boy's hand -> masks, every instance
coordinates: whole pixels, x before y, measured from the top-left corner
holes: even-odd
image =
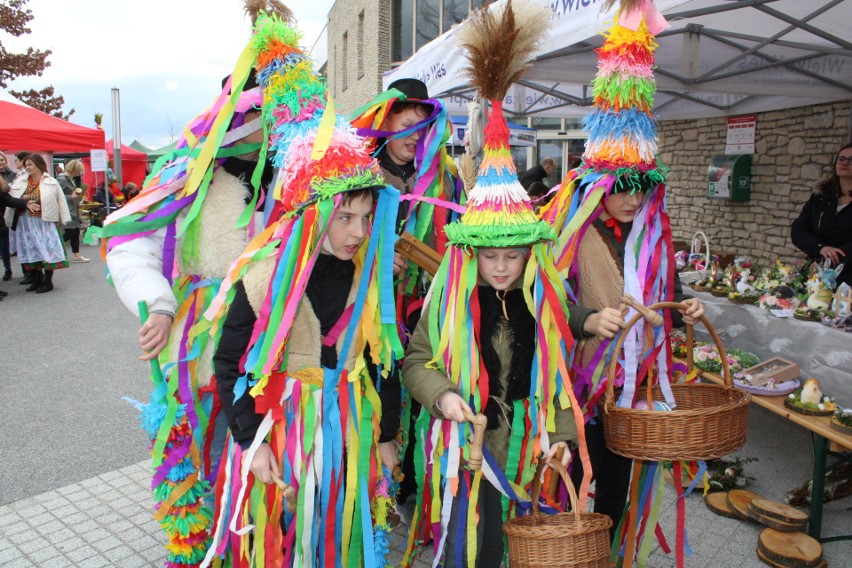
[[[277,478],[281,476],[279,466],[269,444],[264,442],[258,448],[253,457],[250,467],[251,471],[257,480],[267,484],[272,484],[274,482],[270,473],[274,474]]]
[[[611,339],[616,335],[625,324],[624,316],[627,312],[627,308],[620,310],[612,308],[605,308],[589,316],[588,316],[584,324],[584,331],[599,337]]]
[[[704,313],[704,307],[700,299],[696,298],[688,298],[682,302],[689,307],[685,310],[680,309],[679,311],[683,317],[683,321],[688,325],[694,325],[699,322]]]
[[[400,253],[396,252],[394,254],[394,260],[393,275],[396,276],[408,268],[408,262]]]
[[[167,314],[157,313],[151,313],[147,321],[139,330],[139,344],[145,354],[139,356],[139,360],[146,361],[154,359],[167,345],[173,318]]]
[[[561,462],[563,466],[567,468],[571,460],[572,456],[571,452],[568,448],[566,442],[557,442],[551,446],[550,450],[545,455],[545,463],[549,464],[551,460],[557,455],[560,450],[562,451],[560,462]]]
[[[474,414],[468,404],[457,394],[451,391],[445,391],[439,398],[436,403],[437,410],[443,414],[444,418],[458,422],[466,422],[465,414]]]
[[[392,441],[387,442],[382,442],[378,444],[378,449],[381,461],[384,466],[388,471],[393,472],[399,461],[396,442]]]

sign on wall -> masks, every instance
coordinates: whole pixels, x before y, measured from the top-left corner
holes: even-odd
[[[732,117],[728,117],[727,122],[727,137],[726,141],[725,154],[731,155],[736,154],[754,154],[755,150],[755,143],[757,114],[754,114]]]
[[[107,171],[108,165],[108,159],[107,150],[103,149],[94,149],[90,151],[91,167],[91,171],[99,172],[103,172]]]

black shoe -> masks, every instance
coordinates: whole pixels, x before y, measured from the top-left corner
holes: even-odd
[[[43,271],[39,270],[37,271],[30,271],[30,285],[26,289],[27,292],[36,291],[42,286],[44,279]]]
[[[32,281],[28,273],[19,283],[21,285],[28,285],[32,283]]]
[[[52,278],[53,274],[53,270],[45,270],[44,275],[43,283],[36,291],[36,293],[44,293],[49,292],[53,290]]]
[[[8,295],[8,292],[7,292],[0,290],[0,300]]]
[[[6,270],[2,278],[3,281],[7,281],[11,280],[12,276],[12,271],[10,270]]]

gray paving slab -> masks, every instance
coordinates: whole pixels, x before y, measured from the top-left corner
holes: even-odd
[[[165,539],[152,517],[146,437],[138,426],[136,410],[121,398],[126,396],[145,401],[149,391],[146,365],[137,361],[136,331],[139,323],[120,304],[104,278],[104,267],[93,247],[84,247],[84,254],[93,260],[56,273],[56,289],[48,294],[25,293],[16,283],[21,271],[15,265],[15,280],[0,285],[11,294],[0,305],[0,401],[0,566],[16,568],[41,567],[138,567],[163,565]],[[812,441],[805,431],[756,406],[750,411],[749,441],[739,454],[760,459],[746,469],[756,479],[750,489],[768,498],[781,501],[787,491],[809,477],[812,466]],[[757,568],[761,566],[754,553],[760,526],[712,515],[698,495],[686,498],[687,528],[693,553],[685,562],[689,568]],[[851,498],[826,505],[823,527],[823,535],[852,533]],[[825,557],[831,567],[852,568],[852,541],[825,543]],[[673,543],[675,516],[673,489],[667,487],[661,522],[666,537]],[[391,565],[399,566],[408,536],[402,525],[391,536]],[[676,567],[676,562],[656,545],[647,565],[652,568]],[[432,557],[427,549],[414,563],[415,568],[431,567]]]

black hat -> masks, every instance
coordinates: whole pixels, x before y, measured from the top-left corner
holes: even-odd
[[[428,92],[427,86],[420,80],[412,78],[402,78],[389,85],[388,90],[396,89],[402,92],[408,100],[427,100],[430,98]]]

